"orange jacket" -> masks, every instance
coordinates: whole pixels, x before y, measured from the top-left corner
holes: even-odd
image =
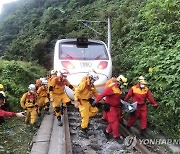
[[[114,107],[118,107],[116,108],[120,107],[121,103],[120,101],[122,92],[119,88],[119,83],[115,82],[116,83],[113,83],[106,88],[102,93],[97,96],[96,101],[97,102],[98,102],[104,97],[106,97],[105,102],[111,106]]]
[[[114,77],[111,78],[106,82],[105,87],[106,88],[111,84],[116,82],[116,78]]]
[[[48,91],[48,89],[46,87],[42,86],[40,87],[39,88],[37,91],[38,96],[41,97],[47,97]]]
[[[136,102],[137,101],[139,105],[141,105],[145,104],[147,98],[149,100],[152,105],[153,103],[153,106],[157,106],[157,103],[154,99],[150,90],[146,87],[143,89],[142,90],[139,86],[139,84],[137,84],[132,87],[130,89],[124,100],[127,101],[132,97],[132,102]]]
[[[52,94],[60,94],[64,93],[64,89],[66,85],[67,86],[71,88],[73,91],[74,89],[74,88],[67,79],[61,80],[63,79],[59,76],[54,78],[53,78],[51,82],[51,86],[53,87]]]

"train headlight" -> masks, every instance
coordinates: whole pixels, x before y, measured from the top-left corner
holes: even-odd
[[[98,69],[105,69],[107,67],[108,63],[109,62],[103,61],[101,61],[98,66]]]
[[[67,69],[74,69],[75,67],[71,62],[67,61],[61,61],[62,66]]]

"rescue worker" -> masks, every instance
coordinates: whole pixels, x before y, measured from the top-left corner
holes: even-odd
[[[50,105],[48,95],[48,89],[47,87],[48,81],[44,79],[43,81],[42,79],[42,84],[38,89],[36,93],[37,93],[38,98],[37,102],[38,106],[38,116],[42,115],[41,114],[41,111],[43,107],[44,107],[47,112],[49,111],[49,107]]]
[[[4,91],[4,87],[1,83],[0,86],[0,93],[2,93],[5,98],[4,101],[4,105],[1,107],[4,109],[9,109],[10,107],[9,103],[7,102],[7,98],[5,92]]]
[[[58,74],[57,70],[51,70],[50,75],[49,77],[48,75],[48,89],[50,101],[52,102],[52,101],[51,97],[52,98],[51,94],[53,93],[49,91],[49,87],[51,86],[51,82],[53,78],[57,77],[57,72]]]
[[[6,96],[4,91],[4,87],[1,83],[0,86],[0,93],[2,93],[5,99]]]
[[[22,108],[26,111],[26,114],[25,121],[27,124],[30,123],[30,129],[32,129],[32,126],[36,123],[37,117],[37,112],[38,106],[36,100],[37,102],[36,97],[36,86],[34,84],[30,84],[28,87],[28,92],[24,93],[20,101],[20,104]]]
[[[148,99],[152,105],[156,108],[158,105],[156,101],[154,99],[151,92],[146,86],[147,82],[145,78],[142,76],[141,75],[138,79],[138,83],[130,88],[127,95],[126,96],[124,100],[127,101],[132,97],[132,103],[137,102],[137,108],[134,114],[131,114],[127,126],[128,129],[133,126],[137,119],[140,119],[140,121],[141,135],[145,136],[144,135],[145,131],[147,127],[147,112],[146,99]]]
[[[54,112],[58,120],[58,125],[61,126],[63,125],[61,118],[61,116],[63,113],[63,108],[66,107],[67,107],[67,105],[71,103],[71,101],[67,95],[66,94],[64,90],[65,86],[67,86],[74,91],[74,88],[66,78],[69,73],[67,70],[61,70],[60,72],[60,76],[58,76],[52,79],[51,84],[49,88],[51,100],[53,101],[52,105],[54,110]]]
[[[106,83],[104,88],[106,89],[107,87],[113,83],[117,82],[117,80],[115,76],[115,75],[111,77]],[[105,111],[103,111],[103,114],[101,119],[105,121],[107,121],[107,116]]]
[[[24,112],[20,112],[18,113],[5,111],[2,109],[1,108],[4,103],[5,98],[3,94],[1,92],[0,94],[0,117],[11,117],[15,116],[20,117],[24,117]]]
[[[111,84],[116,82],[117,80],[116,76],[115,75],[113,76],[106,82],[105,87],[106,88]]]
[[[39,79],[37,79],[35,84],[36,88],[36,92],[41,85],[42,85],[42,81]]]
[[[51,74],[48,72],[46,72],[46,80],[49,82],[51,78]]]
[[[1,109],[6,110],[10,108],[9,103],[7,101],[6,95],[4,91],[4,87],[1,83],[0,85],[0,95],[1,93],[4,97],[4,101],[2,105],[1,104]],[[0,124],[4,123],[5,121],[3,117],[0,117]]]
[[[81,128],[84,134],[85,133],[86,135],[89,122],[89,118],[95,116],[98,112],[98,108],[96,107],[92,107],[91,102],[92,104],[93,100],[92,98],[97,96],[98,94],[98,93],[94,85],[94,82],[98,80],[99,78],[97,74],[93,71],[90,71],[87,76],[83,78],[83,79],[75,91],[74,95],[74,99],[75,107],[78,107],[81,115]]]
[[[123,140],[119,131],[119,119],[122,112],[121,108],[121,101],[120,103],[122,91],[121,86],[125,83],[127,82],[127,78],[126,78],[122,75],[120,75],[117,79],[117,81],[108,86],[103,92],[96,97],[95,104],[93,104],[94,106],[98,102],[104,97],[106,97],[104,107],[104,111],[106,112],[108,121],[108,125],[104,133],[108,140],[110,138],[110,134],[111,132],[113,133],[113,137],[118,143],[122,144],[123,142]]]

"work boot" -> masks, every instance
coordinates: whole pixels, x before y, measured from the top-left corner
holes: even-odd
[[[30,124],[29,129],[30,132],[33,132],[33,126],[34,125]]]
[[[46,114],[49,115],[50,115],[49,108],[45,108]]]
[[[110,138],[110,133],[106,133],[108,132],[105,130],[102,132],[104,133],[106,138],[109,140]]]
[[[121,137],[117,137],[119,138],[115,138],[115,141],[119,143],[120,144],[122,144],[124,141],[125,140]]]
[[[132,128],[127,125],[126,128],[130,133],[132,132],[131,129]]]
[[[42,116],[41,115],[41,112],[38,112],[38,117]]]
[[[87,133],[87,128],[83,128],[81,129],[86,135]]]
[[[146,129],[141,129],[140,134],[142,137],[146,137]]]
[[[62,119],[61,121],[61,116],[59,116],[58,118],[57,116],[58,122],[58,126],[63,126]]]
[[[81,128],[81,130],[79,136],[87,139],[90,137],[88,137],[87,128]]]

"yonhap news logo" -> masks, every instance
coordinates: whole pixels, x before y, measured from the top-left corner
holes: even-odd
[[[180,145],[180,139],[139,139],[139,143],[145,145],[164,145],[162,144],[166,145],[171,144],[176,145]]]
[[[130,149],[136,146],[137,140],[136,136],[127,136],[124,141],[124,145],[125,145],[127,149]]]
[[[137,142],[140,144],[147,145],[166,145],[171,144],[176,145],[180,145],[180,139],[137,139],[136,136],[127,136],[124,140],[124,145],[128,148],[126,149],[131,149],[136,146]]]

